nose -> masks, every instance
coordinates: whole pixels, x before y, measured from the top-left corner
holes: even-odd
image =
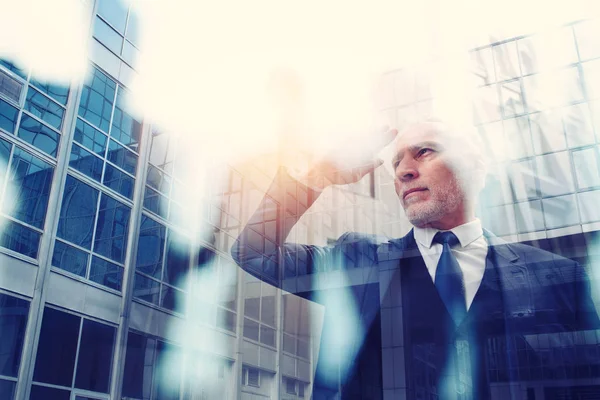
[[[417,178],[419,175],[416,163],[416,161],[409,158],[407,159],[403,159],[398,165],[395,170],[396,178],[401,182],[408,182]]]

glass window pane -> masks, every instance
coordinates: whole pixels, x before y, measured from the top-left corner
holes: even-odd
[[[95,237],[94,246],[94,251],[104,256],[121,263],[124,261],[126,250],[126,244],[130,212],[130,208],[106,195],[103,194],[101,198]]]
[[[94,69],[92,80],[83,86],[79,111],[79,115],[106,132],[108,132],[116,88],[116,83],[97,69]]]
[[[138,49],[128,41],[126,40],[125,39],[122,51],[122,57],[127,63],[135,68],[139,53]]]
[[[116,329],[110,326],[93,321],[88,320],[84,320],[83,325],[77,367],[75,384],[76,388],[91,390],[98,392],[108,393],[109,389],[109,382],[111,367],[111,362]]]
[[[291,354],[295,354],[296,352],[296,339],[292,336],[288,335],[284,333],[283,338],[283,350]]]
[[[107,159],[114,164],[135,176],[137,164],[138,158],[135,154],[112,140],[109,142],[109,147],[107,155]]]
[[[266,345],[270,346],[275,347],[275,330],[264,325],[260,325],[260,342]]]
[[[29,302],[15,297],[0,293],[0,374],[7,376],[17,377],[21,358],[22,349],[29,309]]]
[[[131,41],[134,45],[138,46],[139,44],[138,39],[139,37],[140,21],[136,12],[131,8],[129,15],[128,24],[127,22],[126,38]]]
[[[167,248],[165,267],[165,271],[163,280],[168,283],[180,287],[184,286],[184,280],[189,269],[190,257],[190,244],[189,239],[170,230],[168,235]]]
[[[120,32],[124,34],[127,20],[127,8],[125,4],[122,0],[103,0],[99,2],[98,10],[98,14],[104,18],[116,29]]]
[[[15,130],[17,121],[18,113],[18,109],[12,106],[6,102],[0,99],[0,128],[12,134]]]
[[[89,152],[74,142],[73,144],[70,157],[69,166],[75,169],[89,177],[99,182],[102,175],[102,169],[104,164],[103,160]]]
[[[27,75],[27,71],[19,68],[12,63],[6,60],[0,59],[0,65],[2,65],[8,69],[9,70],[21,77],[21,78],[26,79]]]
[[[41,234],[14,222],[3,218],[4,219],[0,219],[0,246],[1,246],[32,258],[37,258],[40,238]]]
[[[93,152],[103,157],[105,152],[106,147],[107,137],[100,131],[94,128],[90,125],[84,122],[78,118],[77,121],[74,136],[74,140],[81,144],[88,149]]]
[[[66,182],[61,207],[57,236],[85,248],[90,249],[97,206],[97,201],[99,192],[88,185],[68,175]]]
[[[164,218],[168,217],[167,216],[168,208],[168,199],[149,187],[146,187],[144,197],[144,202],[143,204],[144,208]]]
[[[259,318],[260,304],[260,298],[258,297],[249,297],[251,298],[246,297],[244,302],[245,304],[244,311],[244,315],[258,320]]]
[[[32,77],[30,80],[30,84],[33,84],[37,88],[62,104],[66,105],[68,99],[69,91],[69,87],[67,86],[57,85],[46,82],[39,81]]]
[[[217,326],[221,328],[236,333],[236,314],[230,311],[221,308],[217,308]]]
[[[70,400],[71,391],[60,389],[40,386],[36,385],[32,385],[29,400]]]
[[[141,122],[134,118],[126,109],[127,101],[127,94],[124,90],[120,88],[117,97],[112,125],[111,136],[120,142],[132,149],[137,151],[141,133]]]
[[[14,395],[16,386],[16,382],[15,381],[11,381],[0,379],[0,398],[10,400],[14,399]]]
[[[15,148],[11,164],[9,181],[6,193],[4,199],[3,210],[8,214],[22,221],[39,228],[43,228],[45,219],[50,189],[54,170],[53,167],[19,148]]]
[[[104,185],[112,189],[118,193],[130,199],[133,199],[134,180],[132,177],[123,172],[118,169],[107,163],[103,180]]]
[[[60,138],[59,134],[41,123],[28,116],[23,115],[17,135],[19,137],[25,141],[51,156],[56,158]]]
[[[12,149],[12,145],[10,142],[0,139],[0,188],[4,186],[3,184],[6,172],[7,172],[10,155]],[[0,197],[2,192],[1,188],[0,190]]]
[[[161,171],[157,168],[151,165],[148,165],[148,171],[146,181],[147,185],[153,188],[166,195],[169,195],[170,188],[172,180],[170,176]]]
[[[94,256],[91,263],[89,279],[92,281],[121,292],[123,275],[123,267],[117,265],[102,259]]]
[[[170,134],[153,132],[152,142],[149,162],[154,165],[162,169],[168,173],[172,173],[175,151],[175,140]]]
[[[29,111],[32,114],[41,119],[52,127],[58,130],[61,128],[65,109],[41,93],[30,87],[27,94],[27,98],[25,104],[25,110]]]
[[[113,29],[100,18],[96,17],[94,24],[94,29],[93,36],[97,39],[103,44],[110,50],[114,53],[120,55],[123,42],[123,37]]]
[[[152,374],[154,366],[154,362],[156,343],[154,339],[148,338],[141,335],[130,332],[128,335],[122,394],[127,397],[131,397],[145,400],[149,400],[152,386]]]
[[[38,347],[33,379],[35,381],[70,387],[72,383],[79,332],[80,320],[77,316],[46,307],[44,311]]]
[[[263,296],[261,302],[261,320],[262,322],[275,327],[275,295],[269,296]]]
[[[162,279],[162,268],[166,231],[165,227],[147,216],[142,216],[136,261],[136,269],[158,279]]]
[[[87,263],[88,257],[87,253],[59,241],[55,241],[55,245],[52,260],[52,266],[59,268],[83,277],[86,277]]]
[[[159,303],[159,298],[160,284],[159,282],[147,277],[140,274],[135,275],[133,296],[139,299],[158,305]]]
[[[297,344],[297,355],[304,358],[308,359],[309,357],[309,344],[306,342],[298,339]]]
[[[259,340],[259,324],[247,318],[244,318],[244,326],[243,333],[244,337],[257,341]]]
[[[177,289],[164,285],[162,285],[161,297],[160,302],[160,306],[170,310],[179,312],[184,313],[184,306],[180,303],[183,299],[183,293]]]

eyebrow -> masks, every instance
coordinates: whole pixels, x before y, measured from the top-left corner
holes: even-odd
[[[444,147],[438,142],[434,141],[424,141],[411,145],[406,148],[410,153],[416,152],[423,148],[431,148],[437,150]],[[392,165],[396,164],[396,163],[402,161],[403,157],[404,152],[397,152],[392,159]]]

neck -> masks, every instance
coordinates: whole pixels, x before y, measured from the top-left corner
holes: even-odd
[[[452,213],[447,215],[436,221],[433,221],[417,227],[422,228],[426,228],[428,227],[443,231],[451,230],[456,227],[473,221],[476,219],[474,211],[471,209],[467,210],[460,209],[459,212]]]

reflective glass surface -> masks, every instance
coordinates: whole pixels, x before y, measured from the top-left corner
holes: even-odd
[[[4,184],[5,175],[7,171],[8,164],[12,147],[11,143],[0,138],[0,188],[4,188],[3,182]],[[0,189],[0,197],[1,199],[2,190]]]
[[[123,395],[126,396],[145,400],[149,400],[150,396],[150,390],[152,386],[152,381],[154,362],[156,347],[156,340],[135,333],[129,332],[127,343],[127,351],[124,372],[125,370],[122,391]]]
[[[126,148],[120,145],[116,141],[110,140],[107,156],[107,159],[114,164],[126,171],[134,175],[135,175],[137,166],[138,157],[132,152]]]
[[[69,166],[97,181],[100,182],[102,174],[103,160],[86,150],[82,147],[75,143],[73,143],[69,162]]]
[[[41,229],[44,224],[54,168],[45,162],[24,151],[17,147],[14,152],[10,170],[8,188],[5,194],[2,208],[4,212],[20,220]]]
[[[105,74],[94,68],[93,74],[90,82],[86,83],[83,87],[79,109],[79,115],[105,132],[108,132],[116,88],[116,84],[112,79],[108,78]]]
[[[58,145],[60,140],[60,135],[56,132],[46,126],[42,123],[28,116],[24,115],[22,117],[17,136],[44,152],[53,157],[56,157],[58,149]]]
[[[153,212],[161,217],[166,218],[168,210],[168,199],[149,187],[146,187],[145,190],[143,206],[149,211]]]
[[[97,12],[105,19],[116,29],[123,34],[125,31],[127,20],[127,9],[124,2],[120,0],[101,0],[99,3]]]
[[[121,292],[123,276],[123,268],[117,265],[95,256],[93,256],[92,259],[89,278],[92,281]]]
[[[96,17],[94,24],[94,29],[93,36],[97,39],[102,43],[109,49],[114,53],[120,55],[123,42],[123,37],[120,35],[100,18]]]
[[[25,300],[4,294],[0,292],[0,374],[7,376],[17,377],[20,364],[25,332],[29,309],[29,302]]]
[[[57,236],[85,248],[90,249],[93,234],[94,220],[96,215],[97,201],[99,195],[98,191],[76,179],[68,175],[66,182],[61,207],[57,233]]]
[[[16,387],[16,382],[2,379],[0,379],[0,398],[10,400],[14,399],[13,398]]]
[[[160,284],[159,282],[140,274],[135,273],[135,277],[134,286],[134,290],[133,294],[136,298],[158,305],[159,303],[159,298]]]
[[[70,391],[55,388],[39,386],[40,385],[32,385],[30,396],[29,400],[70,400]]]
[[[26,80],[27,74],[28,73],[24,70],[19,68],[14,64],[6,60],[0,59],[0,64],[17,75]]]
[[[184,285],[183,279],[189,270],[190,256],[190,244],[189,239],[182,235],[176,233],[171,229],[168,236],[165,268],[164,281],[173,285],[180,287]]]
[[[88,254],[85,252],[74,247],[57,240],[55,242],[52,260],[52,266],[62,269],[80,276],[85,277],[87,268]]]
[[[78,118],[77,121],[74,136],[74,140],[81,144],[89,150],[103,157],[105,152],[106,147],[107,137],[100,131],[94,128],[90,125],[84,122]]]
[[[78,357],[75,383],[75,387],[88,390],[105,393],[109,392],[109,382],[114,342],[116,331],[114,327],[88,320],[84,320],[82,330]]]
[[[54,99],[60,103],[66,105],[68,99],[69,91],[69,86],[64,86],[58,85],[51,83],[39,81],[32,77],[30,81],[31,84],[35,85],[35,87]]]
[[[18,114],[18,109],[3,100],[0,99],[0,128],[10,133],[14,133],[16,126]]]
[[[61,129],[64,113],[64,108],[48,98],[45,95],[30,87],[28,91],[24,109],[28,111],[32,114],[41,119],[49,125],[57,130]]]
[[[46,307],[44,310],[35,366],[33,379],[38,382],[49,383],[64,386],[71,387],[74,370],[80,323],[80,318],[74,315]]]
[[[135,182],[133,178],[120,170],[107,163],[105,169],[103,181],[104,185],[112,189],[118,193],[130,199],[134,198],[133,197],[133,191]]]
[[[148,217],[143,215],[140,228],[140,233],[136,261],[136,269],[142,272],[158,279],[162,279],[162,268],[165,244],[166,228],[161,224]]]
[[[111,132],[111,136],[120,142],[133,149],[136,151],[140,140],[141,130],[141,122],[129,113],[128,114],[126,105],[127,101],[127,94],[124,90],[120,88],[117,97],[113,119]]]
[[[101,198],[95,237],[94,242],[94,251],[117,262],[123,262],[125,257],[127,235],[131,208],[108,196],[103,194]]]
[[[41,234],[37,232],[5,218],[0,218],[0,226],[2,227],[0,230],[0,246],[1,246],[32,258],[37,258]]]

